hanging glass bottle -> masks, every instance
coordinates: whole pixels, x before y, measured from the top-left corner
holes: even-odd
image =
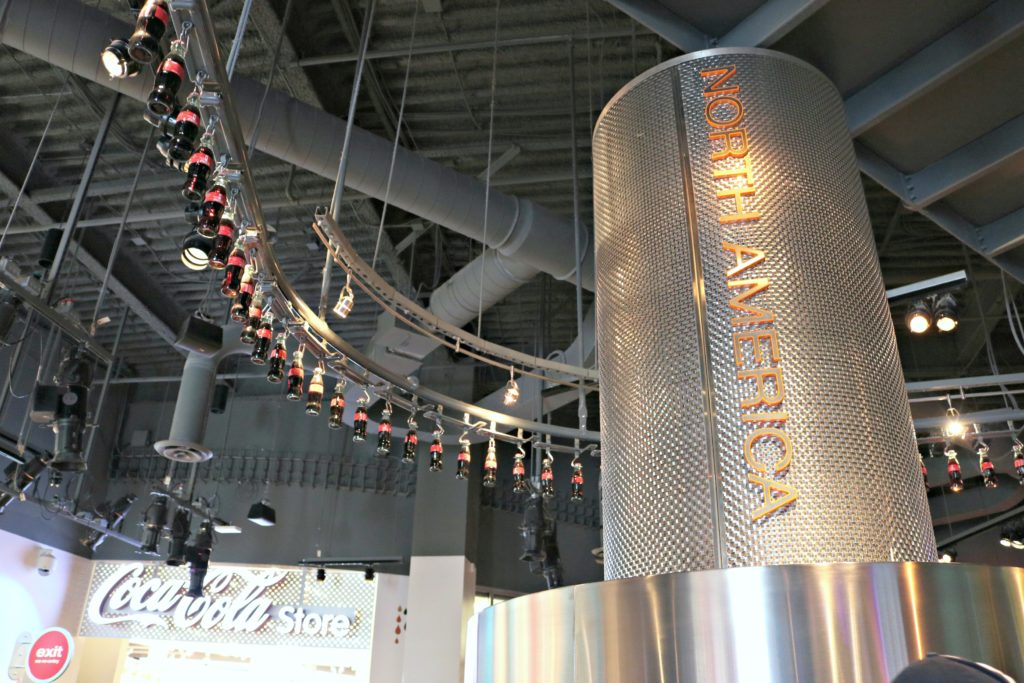
[[[251,361],[255,364],[262,365],[267,362],[269,353],[271,348],[273,333],[273,314],[269,309],[263,314],[256,334],[256,338],[251,357]]]
[[[438,419],[433,434],[433,438],[430,449],[429,472],[435,472],[442,471],[444,462],[442,438],[444,431],[440,419]]]
[[[227,261],[232,247],[236,239],[236,228],[232,211],[228,210],[223,213],[210,251],[209,262],[210,267],[217,270],[224,269],[227,265]]]
[[[227,204],[227,192],[224,185],[217,181],[204,195],[197,222],[197,232],[205,237],[215,237],[219,223]]]
[[[1013,461],[1013,465],[1018,479],[1019,485],[1024,486],[1024,444],[1015,439],[1012,445]]]
[[[483,467],[483,476],[482,485],[487,488],[492,488],[496,485],[498,464],[497,462],[495,438],[489,438]]]
[[[262,318],[265,301],[265,297],[261,288],[257,288],[247,315],[246,321],[243,326],[240,335],[240,341],[245,344],[254,344],[256,340],[256,335]]]
[[[582,464],[579,460],[578,454],[574,458],[571,464],[572,473],[571,474],[571,481],[570,502],[583,502],[583,496],[584,479],[582,469]]]
[[[546,451],[541,465],[540,484],[540,489],[541,495],[545,498],[553,498],[555,494],[553,467],[553,457],[550,451]]]
[[[142,64],[151,64],[160,50],[160,42],[164,35],[170,20],[170,16],[166,0],[148,0],[137,16],[135,30],[129,39],[129,54],[133,60]]]
[[[286,332],[281,332],[278,336],[274,348],[270,354],[267,380],[272,383],[278,383],[284,380],[285,372],[285,367],[287,360],[287,336]]]
[[[241,277],[246,261],[242,244],[240,240],[236,241],[224,270],[225,274],[221,286],[221,291],[224,296],[231,297],[236,297],[239,291],[241,281]]]
[[[255,288],[254,271],[252,264],[245,263],[239,285],[238,293],[233,300],[230,310],[230,316],[233,321],[240,323],[245,323],[248,316],[248,311],[252,303],[252,296]]]
[[[468,478],[470,472],[471,458],[471,454],[470,443],[465,432],[463,433],[459,441],[460,446],[457,456],[457,461],[456,478],[461,480]]]
[[[321,411],[324,389],[323,374],[324,376],[324,368],[319,364],[314,370],[308,387],[306,407],[306,414],[313,416],[318,416]]]
[[[411,463],[415,461],[418,442],[417,428],[418,426],[414,418],[410,416],[407,422],[407,431],[404,439],[402,455],[402,461],[406,463]]]
[[[931,489],[928,480],[928,473],[926,465],[923,459],[923,457],[919,452],[920,467],[923,479],[924,484],[926,491]]]
[[[958,493],[964,490],[964,481],[961,473],[961,469],[956,452],[951,446],[944,451],[947,458],[947,470],[949,482],[949,490],[954,493]]]
[[[202,120],[199,105],[199,91],[194,91],[189,96],[186,104],[178,113],[176,118],[172,137],[168,150],[168,157],[172,160],[181,164],[187,162],[194,152],[197,139],[202,128]]]
[[[982,442],[978,446],[976,451],[979,459],[979,467],[985,488],[998,488],[998,481],[994,466],[989,457],[989,449],[988,445]]]
[[[328,425],[330,429],[342,429],[345,406],[345,398],[344,391],[347,383],[344,378],[339,378],[336,382],[334,386],[330,402],[330,413]]]
[[[157,70],[153,88],[147,100],[147,109],[157,116],[163,116],[170,112],[174,105],[177,94],[182,83],[187,77],[184,57],[185,51],[185,42],[180,40],[173,40],[171,44],[169,54],[160,65]]]
[[[182,194],[184,198],[192,202],[199,202],[204,199],[207,189],[208,182],[215,164],[214,153],[207,143],[205,135],[199,146],[188,159],[186,170],[187,176],[186,181],[182,188]]]
[[[526,493],[528,489],[526,480],[525,463],[525,458],[526,454],[521,443],[517,448],[513,461],[512,475],[513,493],[518,494]]]
[[[387,456],[390,452],[391,447],[392,427],[391,421],[392,409],[391,403],[387,402],[383,411],[378,425],[377,444],[376,452],[378,456]]]
[[[365,390],[358,400],[353,420],[353,442],[360,442],[365,441],[367,437],[367,429],[368,415],[366,407],[369,401],[369,397]]]
[[[298,348],[293,354],[291,366],[288,372],[288,377],[286,393],[286,398],[290,400],[297,401],[302,399],[304,394],[303,386],[304,384],[304,367],[303,363],[304,351],[304,345],[300,344]]]

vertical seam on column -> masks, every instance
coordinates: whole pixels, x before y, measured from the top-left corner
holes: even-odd
[[[727,557],[721,525],[722,509],[722,498],[720,488],[721,475],[714,412],[714,391],[710,360],[710,343],[707,328],[707,312],[705,286],[702,267],[694,188],[690,164],[688,137],[681,93],[681,82],[677,66],[670,69],[672,80],[676,124],[688,228],[690,239],[690,254],[693,277],[693,294],[695,306],[700,359],[706,440],[711,471],[712,525],[715,567],[724,569],[727,565]]]

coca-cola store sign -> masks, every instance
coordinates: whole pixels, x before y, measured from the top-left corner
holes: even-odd
[[[221,565],[210,566],[202,598],[187,597],[188,569],[149,563],[98,563],[94,567],[92,582],[79,633],[84,636],[218,642],[356,649],[369,649],[377,582],[366,582],[361,572],[331,571],[324,582],[314,581],[308,571]]]

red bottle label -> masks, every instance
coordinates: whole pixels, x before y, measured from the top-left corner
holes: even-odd
[[[281,348],[279,349],[274,349],[271,354],[271,357],[277,359],[282,359],[286,358],[287,353],[285,348]]]
[[[268,328],[260,328],[257,332],[257,336],[266,339],[270,339],[272,336],[272,330]]]
[[[525,472],[524,464],[518,461],[514,463],[513,470],[513,476],[523,476]]]
[[[331,407],[335,409],[344,409],[345,405],[345,401],[343,396],[334,396],[331,400]]]
[[[354,420],[359,421],[367,421],[367,411],[361,407],[356,410],[354,417]]]
[[[574,484],[583,485],[583,477],[581,473],[574,473],[572,476],[571,482]]]
[[[952,473],[956,472],[959,473],[961,469],[959,464],[956,462],[950,462],[947,467],[948,473]]]
[[[458,460],[468,462],[471,460],[471,455],[468,449],[464,450],[460,450],[457,457]]]
[[[248,282],[243,282],[240,286],[240,293],[252,293],[254,290],[254,284],[250,281],[246,281]]]
[[[188,109],[181,110],[176,119],[176,122],[188,122],[198,126],[200,125],[200,118],[198,114]]]
[[[218,234],[222,236],[232,236],[234,233],[234,228],[231,224],[222,222],[219,226],[218,230]]]
[[[553,472],[549,469],[544,469],[541,473],[541,480],[547,481],[553,479]]]
[[[430,452],[440,454],[443,449],[442,444],[436,442],[431,444],[430,448]]]
[[[194,153],[189,159],[188,163],[189,167],[195,164],[208,167],[212,167],[213,163],[213,159],[209,155],[204,152],[199,151]]]
[[[983,461],[980,466],[982,471],[990,471],[994,469],[994,464],[990,461]]]
[[[155,0],[149,0],[140,13],[140,17],[154,17],[166,25],[169,20],[169,14],[167,10],[162,4],[158,4]]]
[[[411,432],[407,433],[405,441],[407,444],[416,445],[418,444],[418,438],[416,434]]]
[[[243,256],[232,254],[228,260],[228,265],[231,266],[243,267],[245,264],[245,260]]]
[[[288,373],[289,377],[301,377],[303,374],[303,369],[299,367],[290,368]]]
[[[250,307],[249,312],[249,318],[260,318],[262,315],[262,309],[254,306],[255,307]]]
[[[392,429],[392,425],[388,422],[383,421],[379,423],[378,433],[391,433]]]
[[[185,79],[185,69],[183,65],[176,60],[168,57],[162,64],[160,70],[163,72],[168,72],[173,73],[183,80]]]
[[[1020,468],[1024,467],[1024,458],[1019,458],[1014,460],[1014,467],[1016,468]]]
[[[223,204],[226,202],[226,195],[221,189],[214,189],[207,192],[204,198],[204,202],[210,203],[208,202]]]

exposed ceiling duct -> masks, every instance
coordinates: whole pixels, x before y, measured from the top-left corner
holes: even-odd
[[[487,244],[510,259],[519,260],[562,280],[575,279],[576,267],[573,224],[531,201],[491,190],[488,203],[485,183],[400,147],[397,152],[388,201],[395,206]],[[151,80],[143,77],[113,81],[107,78],[97,56],[113,36],[128,35],[131,27],[100,10],[69,0],[8,0],[0,34],[0,42],[80,76],[119,91],[140,101],[149,94]],[[271,89],[264,106],[257,149],[326,178],[335,178],[345,127],[342,119]],[[350,166],[345,180],[348,187],[383,200],[388,182],[392,142],[356,127],[352,131]],[[265,85],[238,75],[230,83],[247,140],[255,125],[254,119]],[[595,274],[588,230],[583,244],[582,285],[592,291]],[[485,226],[485,204],[489,204]]]

